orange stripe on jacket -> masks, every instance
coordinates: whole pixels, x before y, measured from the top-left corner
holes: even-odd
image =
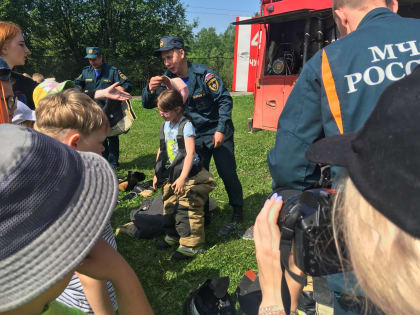
[[[340,134],[343,134],[343,125],[341,112],[340,103],[337,93],[335,84],[327,56],[325,50],[323,50],[322,55],[322,79],[324,86],[330,110],[339,130]]]
[[[1,91],[0,98],[1,96],[0,107],[0,123],[9,123],[9,114],[5,98],[5,94],[3,84],[0,80]]]

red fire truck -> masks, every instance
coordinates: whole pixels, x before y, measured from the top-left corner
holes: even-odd
[[[233,90],[245,90],[254,92],[254,110],[252,122],[252,127],[258,129],[276,130],[279,116],[305,62],[310,58],[320,49],[337,39],[339,35],[336,29],[332,15],[332,0],[261,0],[261,16],[248,19],[238,18],[235,23],[236,27],[236,35],[234,69]],[[408,17],[420,17],[420,0],[399,0],[399,14]],[[248,52],[242,48],[248,45]],[[246,29],[241,33],[241,28]],[[242,84],[244,80],[247,84]]]

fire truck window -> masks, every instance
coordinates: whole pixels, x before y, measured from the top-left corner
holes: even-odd
[[[300,20],[269,24],[267,30],[267,40],[265,64],[265,75],[295,75],[299,74],[304,63],[305,51],[305,31],[306,19]],[[336,32],[334,22],[331,14],[326,14],[315,17],[311,17],[309,21],[309,35],[307,40],[306,61],[310,58],[319,50],[336,39]]]

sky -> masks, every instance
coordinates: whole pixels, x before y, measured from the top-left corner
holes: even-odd
[[[195,34],[203,27],[207,28],[212,26],[216,28],[216,33],[223,33],[229,25],[230,23],[235,22],[236,16],[253,16],[255,13],[260,11],[260,0],[213,0],[209,1],[197,0],[181,0],[181,1],[186,9],[186,17],[191,24],[196,17],[199,23],[198,27],[194,29]]]

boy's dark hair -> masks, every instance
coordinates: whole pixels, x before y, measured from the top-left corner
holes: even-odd
[[[160,93],[157,99],[157,103],[160,108],[164,111],[169,111],[173,110],[179,106],[183,109],[184,109],[183,99],[181,95],[178,91],[169,89],[167,89]]]

